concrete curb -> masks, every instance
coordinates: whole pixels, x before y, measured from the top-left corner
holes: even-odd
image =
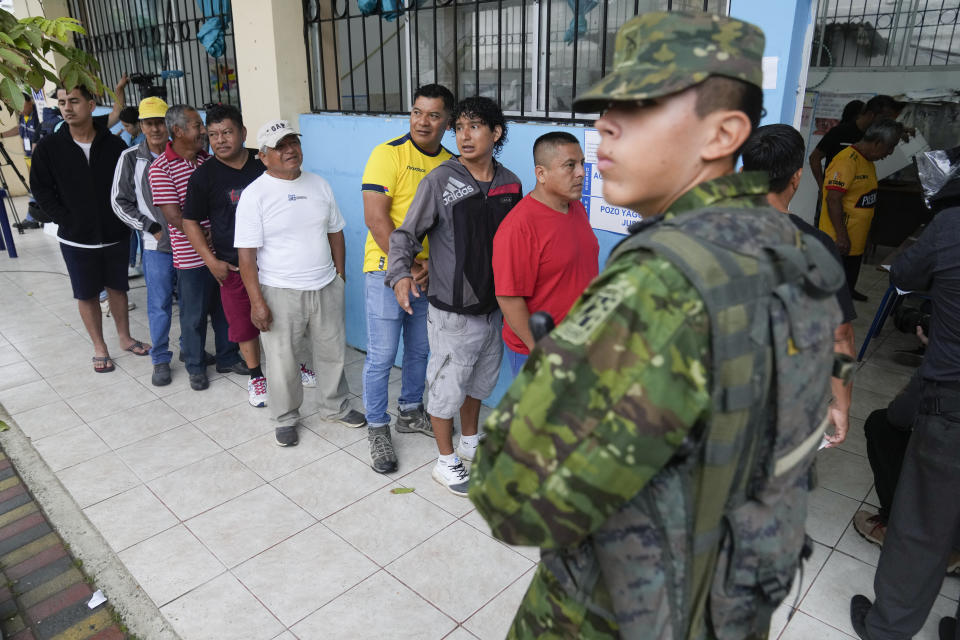
[[[0,433],[0,444],[55,530],[70,547],[70,552],[83,563],[83,569],[103,592],[111,605],[132,634],[144,639],[155,640],[181,640],[170,624],[166,621],[156,605],[141,588],[102,536],[90,522],[50,468],[34,449],[30,440],[1,405],[0,418],[10,426],[9,430]]]

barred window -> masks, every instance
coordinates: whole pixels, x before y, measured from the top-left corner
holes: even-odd
[[[960,0],[821,0],[812,50],[812,67],[887,67],[960,65],[960,34],[957,29],[960,18]]]
[[[675,10],[703,10],[726,15],[728,0],[360,0],[323,0],[303,0],[312,110],[372,113],[408,113],[416,86],[437,82],[450,88],[456,96],[482,95],[498,100],[507,116],[531,120],[581,120],[572,108],[573,98],[603,76],[612,65],[615,36],[619,27],[633,16],[650,11]],[[380,13],[365,17],[359,9],[376,8]]]
[[[127,94],[136,96],[138,100],[159,88],[166,90],[168,104],[184,103],[201,108],[206,104],[220,102],[240,106],[231,6],[228,0],[82,0],[69,0],[70,14],[84,25],[88,35],[75,37],[76,46],[95,55],[101,65],[101,80],[112,89],[124,73],[157,75],[128,85]],[[104,96],[104,104],[111,104],[109,97]]]

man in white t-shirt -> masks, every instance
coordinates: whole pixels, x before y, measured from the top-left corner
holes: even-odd
[[[342,230],[346,226],[326,179],[301,169],[302,152],[298,133],[284,120],[273,120],[261,126],[256,139],[266,171],[243,191],[236,210],[235,240],[241,277],[251,302],[251,320],[260,332],[271,382],[269,404],[276,424],[275,433],[278,446],[294,446],[299,442],[296,429],[303,397],[296,346],[305,338],[312,347],[321,415],[354,429],[366,425],[364,414],[350,408],[344,371],[345,354],[344,287],[345,240]]]

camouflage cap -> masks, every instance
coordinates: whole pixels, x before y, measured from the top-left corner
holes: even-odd
[[[611,101],[643,100],[676,93],[699,83],[713,75],[727,76],[762,87],[762,60],[765,39],[762,30],[754,25],[738,20],[706,13],[682,12],[653,12],[643,14],[626,22],[617,32],[613,69],[595,85],[575,98],[574,107],[580,113],[598,112]]]

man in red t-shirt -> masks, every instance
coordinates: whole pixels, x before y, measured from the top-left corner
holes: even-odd
[[[598,243],[581,200],[584,177],[584,155],[577,138],[567,132],[550,132],[538,138],[533,147],[537,184],[534,190],[516,205],[500,226],[494,238],[493,262],[496,296],[505,320],[502,332],[512,373],[517,376],[535,343],[528,323],[531,313],[546,310],[558,324],[589,283],[598,273]]]

